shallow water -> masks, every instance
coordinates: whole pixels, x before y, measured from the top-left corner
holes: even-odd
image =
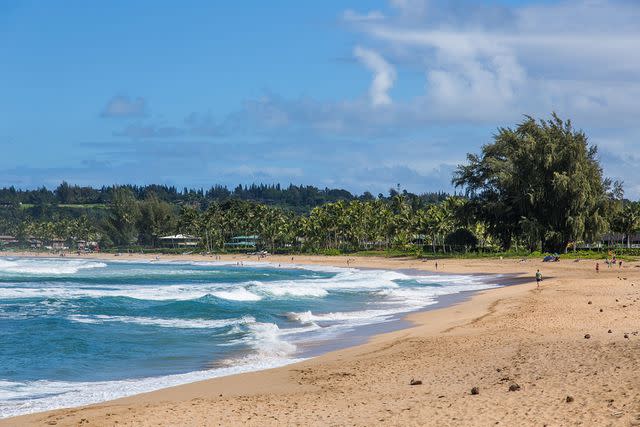
[[[264,263],[246,263],[243,267],[222,263],[115,262],[67,259],[22,259],[0,258],[0,417],[97,402],[183,383],[235,373],[284,365],[309,356],[302,350],[319,341],[331,342],[360,327],[392,321],[401,313],[418,310],[436,303],[441,296],[495,287],[485,279],[473,276],[411,275],[392,271],[347,269],[316,266],[290,266],[280,268]]]

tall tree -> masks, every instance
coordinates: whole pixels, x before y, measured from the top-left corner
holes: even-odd
[[[133,192],[130,188],[124,187],[118,187],[113,190],[111,206],[110,207],[110,216],[106,225],[108,234],[114,244],[126,246],[131,244],[137,242],[138,236],[137,222],[140,216],[140,209]]]
[[[570,121],[563,121],[554,113],[550,119],[537,121],[529,116],[514,129],[500,128],[494,138],[494,142],[483,146],[481,155],[468,154],[468,164],[458,166],[452,182],[458,187],[463,187],[476,208],[477,218],[485,222],[492,234],[499,238],[504,248],[510,248],[513,238],[522,238],[525,232],[539,240],[543,249],[555,252],[565,250],[570,241],[594,237],[605,230],[608,224],[606,217],[611,208],[612,191],[619,188],[604,177],[597,156],[597,148],[589,143],[586,135],[581,131],[574,130]]]
[[[624,237],[628,248],[631,248],[631,235],[639,231],[640,229],[640,203],[627,202],[619,212],[617,212],[613,220],[612,227],[613,231],[621,233]]]

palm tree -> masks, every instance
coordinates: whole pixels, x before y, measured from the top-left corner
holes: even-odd
[[[640,203],[629,202],[624,206],[622,210],[617,216],[614,221],[614,230],[615,230],[623,234],[627,244],[627,248],[631,248],[631,235],[640,229]]]

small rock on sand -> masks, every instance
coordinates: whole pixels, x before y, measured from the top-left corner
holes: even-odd
[[[520,386],[518,384],[514,383],[509,386],[509,391],[513,392],[516,391],[520,390]]]
[[[574,401],[574,398],[571,396],[567,396],[565,400],[567,402],[565,403],[570,403]]]
[[[590,339],[591,337],[591,335],[589,334],[585,334],[584,338],[586,339]]]
[[[624,336],[625,339],[628,339],[629,337],[629,335],[625,333]]]
[[[471,394],[474,395],[478,395],[479,393],[480,392],[478,387],[473,387],[471,390]]]
[[[422,385],[422,381],[421,380],[417,380],[413,379],[410,381],[410,385],[414,386],[417,385]]]
[[[609,328],[608,333],[612,333],[612,330],[610,329]]]

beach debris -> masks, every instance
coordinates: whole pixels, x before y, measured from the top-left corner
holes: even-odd
[[[471,395],[478,395],[480,392],[479,387],[472,387],[471,390]]]
[[[611,334],[612,332],[611,328],[610,330],[609,328],[608,333]]]
[[[592,303],[592,301],[588,301],[588,304],[591,305]]]
[[[412,386],[418,385],[422,385],[422,381],[420,380],[411,379],[410,383],[408,383]]]
[[[570,395],[566,396],[566,400],[565,398],[566,403],[570,403],[574,401],[574,398],[571,396]]]
[[[601,312],[602,314],[603,310],[602,307],[601,309],[600,307],[599,312]]]
[[[586,339],[590,339],[591,337],[591,335],[589,334],[585,334],[584,338]]]
[[[501,372],[503,370],[500,368],[496,368],[497,373],[498,372]]]
[[[516,383],[512,383],[509,387],[509,391],[512,392],[519,391],[521,387]]]
[[[626,339],[629,339],[629,335],[626,333],[622,336]]]

